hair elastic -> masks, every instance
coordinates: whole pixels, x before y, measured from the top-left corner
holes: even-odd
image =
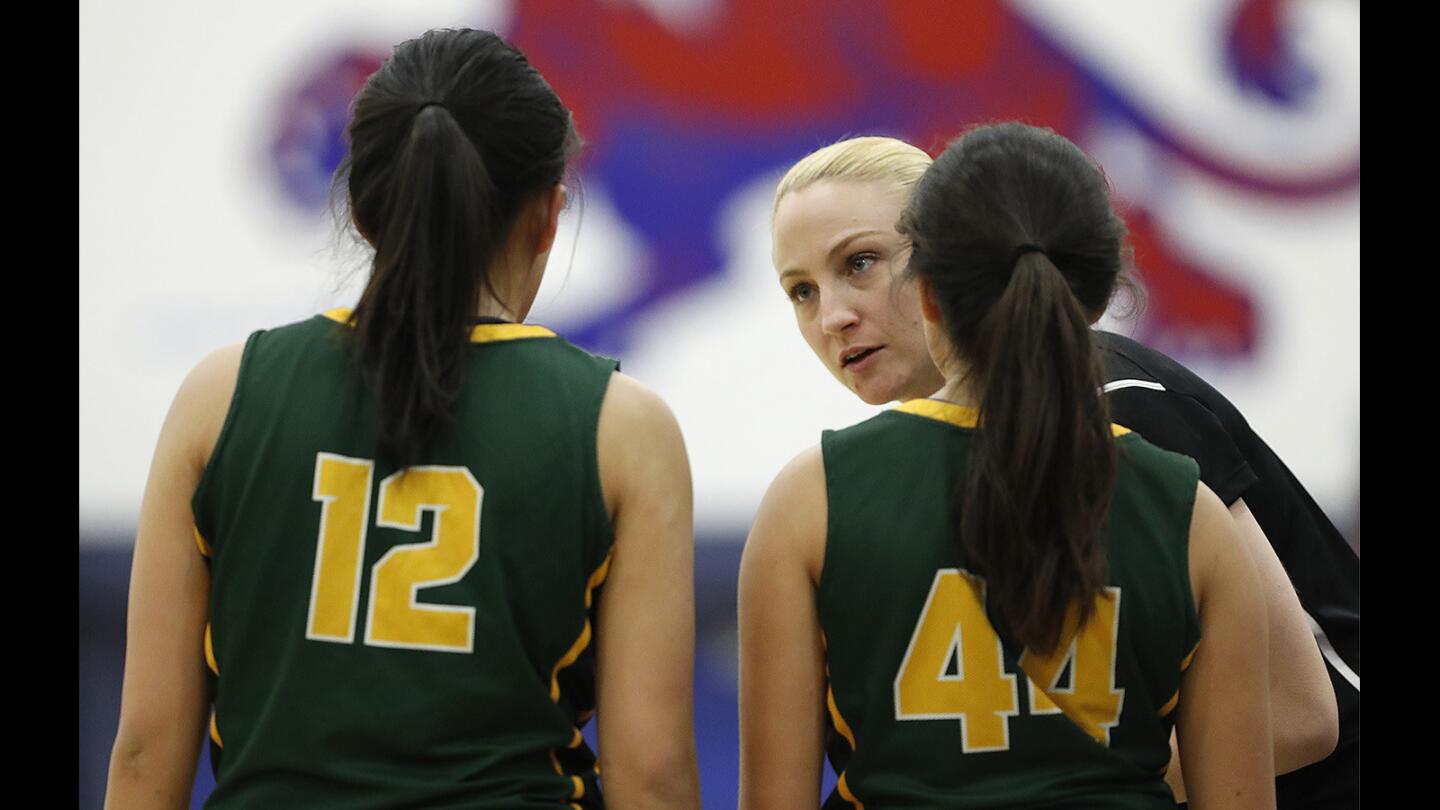
[[[428,107],[437,106],[444,108],[444,104],[440,101],[436,100],[426,100],[420,104],[415,113],[417,115]]]
[[[1023,243],[1014,250],[1013,261],[1018,261],[1024,255],[1031,252],[1037,252],[1048,256],[1043,247],[1030,243]]]

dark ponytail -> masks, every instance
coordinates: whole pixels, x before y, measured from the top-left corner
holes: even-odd
[[[579,141],[566,108],[524,55],[489,31],[437,30],[401,44],[358,94],[348,136],[350,151],[337,174],[346,184],[353,223],[376,249],[371,275],[352,316],[354,353],[361,375],[376,402],[378,456],[402,468],[418,463],[435,439],[453,425],[453,406],[462,389],[469,334],[482,294],[499,300],[489,273],[524,203],[558,184]]]
[[[980,427],[972,444],[967,477],[956,485],[951,506],[963,564],[988,580],[988,605],[1016,642],[1046,654],[1060,644],[1063,622],[1073,605],[1082,623],[1094,613],[1094,600],[1107,584],[1108,566],[1102,531],[1114,491],[1117,459],[1089,322],[1106,307],[1120,273],[1124,226],[1111,207],[1103,174],[1078,148],[1050,130],[1007,124],[974,129],[952,143],[922,179],[900,225],[914,242],[910,269],[933,285],[951,341],[969,366],[970,382],[980,398]]]

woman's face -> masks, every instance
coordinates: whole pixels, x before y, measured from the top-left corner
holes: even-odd
[[[907,199],[907,189],[892,182],[826,179],[784,195],[775,214],[773,259],[781,286],[792,303],[800,333],[832,375],[867,403],[877,405],[895,400],[927,397],[942,387],[944,380],[931,361],[923,329],[917,283],[904,277],[909,245],[894,228]]]

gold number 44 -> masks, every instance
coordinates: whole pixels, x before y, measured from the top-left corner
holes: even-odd
[[[943,569],[938,571],[894,682],[896,720],[959,719],[964,753],[1009,750],[1009,718],[1019,714],[1018,676],[1004,672],[1002,646],[984,611],[985,581],[962,569]],[[1075,611],[1067,619],[1062,639],[1070,639],[1049,656],[1039,656],[1026,649],[1018,662],[1026,674],[1031,715],[1064,713],[1101,744],[1109,745],[1109,730],[1118,723],[1125,691],[1114,687],[1120,589],[1111,587],[1097,598],[1095,615],[1077,635]],[[1060,686],[1058,682],[1068,662],[1071,673],[1070,686]]]
[[[385,478],[379,485],[375,524],[418,533],[424,511],[435,513],[429,541],[393,546],[371,568],[364,643],[373,646],[466,653],[474,650],[474,607],[417,603],[418,590],[458,582],[478,560],[480,513],[484,491],[467,468],[450,466],[421,466]],[[317,454],[312,498],[323,503],[305,637],[319,641],[351,644],[355,636],[374,462],[324,452]]]

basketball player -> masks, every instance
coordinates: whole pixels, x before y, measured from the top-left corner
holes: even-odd
[[[357,96],[341,178],[356,228],[375,249],[371,276],[355,308],[252,334],[246,345],[222,349],[201,362],[183,383],[161,433],[142,510],[132,576],[122,713],[110,769],[107,807],[187,806],[201,737],[208,734],[217,779],[209,807],[603,807],[699,807],[691,716],[693,644],[691,488],[684,445],[675,420],[656,394],[542,327],[523,324],[541,281],[566,192],[560,181],[579,142],[568,111],[522,53],[488,31],[437,30],[401,44]],[[594,713],[605,750],[604,799],[599,791],[598,766],[579,731]]]
[[[1158,446],[1196,458],[1204,481],[1225,501],[1258,567],[1266,594],[1271,635],[1271,698],[1279,807],[1354,807],[1358,801],[1358,558],[1295,478],[1224,397],[1179,364],[1122,336],[1096,331],[1112,419],[1135,430]],[[904,273],[908,247],[893,226],[914,185],[932,161],[924,151],[893,138],[855,138],[821,149],[796,163],[777,187],[774,212],[776,261],[782,287],[792,301],[803,337],[840,382],[870,404],[927,397],[943,383],[929,357],[915,345],[921,332],[917,286]],[[1166,776],[1179,797],[1185,796],[1177,759]]]
[[[819,778],[824,705],[833,731],[828,750],[840,777],[825,807],[1173,806],[1163,777],[1175,728],[1192,799],[1197,807],[1273,807],[1265,608],[1257,574],[1222,503],[1200,480],[1194,460],[1159,450],[1108,419],[1088,315],[1105,307],[1119,278],[1124,231],[1098,169],[1077,147],[1048,130],[1012,124],[976,128],[954,142],[925,174],[900,222],[915,247],[908,263],[918,280],[925,342],[944,383],[934,395],[835,433],[788,465],[766,495],[744,554],[740,588],[743,807],[793,807],[812,800]],[[889,345],[855,345],[841,363],[875,362]]]

